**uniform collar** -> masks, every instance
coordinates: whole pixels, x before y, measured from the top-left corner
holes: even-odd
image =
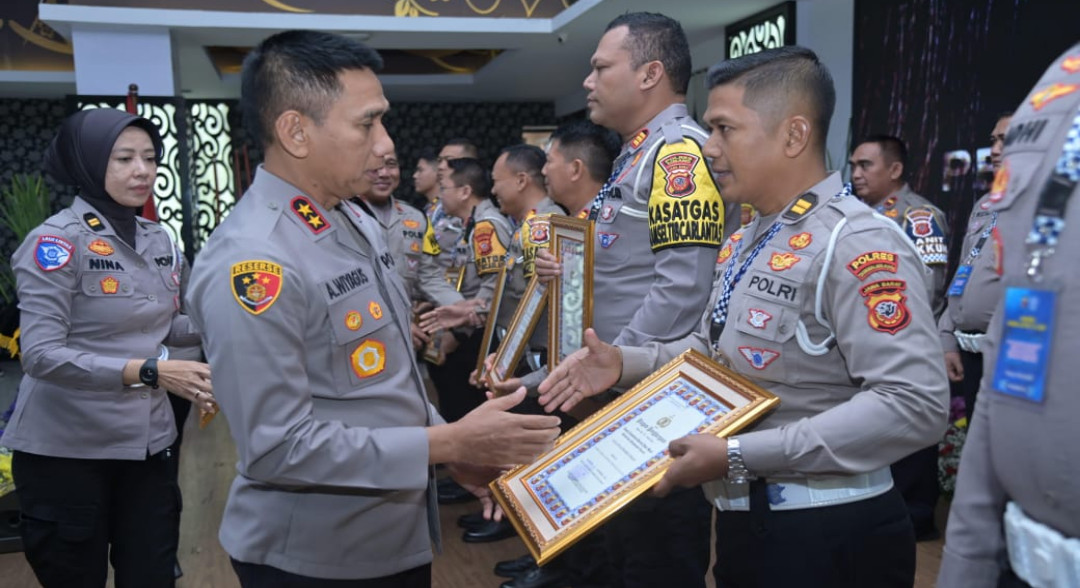
[[[125,246],[129,246],[117,234],[107,218],[85,199],[80,196],[76,196],[71,205],[72,212],[77,216],[78,222],[96,236],[111,237]],[[135,243],[134,250],[141,253],[149,244],[148,236],[155,223],[136,216]]]
[[[687,106],[683,103],[674,103],[665,108],[655,116],[642,128],[637,131],[624,145],[623,153],[633,153],[637,151],[648,142],[648,137],[657,135],[664,123],[670,120],[678,118],[684,118],[689,116]]]

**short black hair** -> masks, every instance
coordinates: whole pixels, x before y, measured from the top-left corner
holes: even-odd
[[[710,68],[707,75],[707,88],[711,90],[721,85],[739,84],[744,87],[743,105],[763,114],[775,122],[779,122],[782,110],[795,100],[805,98],[810,105],[812,124],[818,127],[817,147],[824,152],[829,127],[836,103],[836,94],[833,79],[827,68],[812,50],[798,46],[785,46],[719,62]]]
[[[631,55],[631,64],[635,69],[648,62],[658,61],[662,64],[675,92],[680,95],[686,95],[692,71],[691,56],[687,38],[679,22],[663,14],[644,12],[632,12],[618,16],[608,24],[605,33],[619,27],[628,27],[628,34],[625,40],[625,47]]]
[[[515,172],[523,172],[529,175],[533,182],[542,188],[545,183],[542,170],[546,162],[546,155],[542,149],[533,145],[525,144],[517,144],[505,148],[500,151],[500,158],[504,153],[507,157],[506,162]]]
[[[417,161],[425,161],[432,165],[437,165],[438,160],[438,156],[436,152],[433,148],[429,147],[423,147],[420,151],[417,157]]]
[[[878,144],[886,164],[890,164],[893,162],[899,162],[904,167],[905,173],[907,169],[908,149],[904,141],[895,136],[886,134],[876,134],[867,137],[856,145],[872,143]]]
[[[479,157],[479,151],[476,145],[468,139],[460,137],[455,137],[447,141],[444,146],[458,146],[462,147],[467,157],[475,159]]]
[[[339,77],[340,73],[350,70],[380,71],[384,63],[377,52],[361,43],[337,34],[318,31],[290,30],[273,35],[262,41],[244,60],[240,106],[245,126],[258,143],[266,147],[274,142],[274,126],[278,117],[287,110],[296,110],[320,124],[332,104],[340,95],[343,88]]]
[[[587,120],[575,120],[559,126],[549,137],[552,142],[558,142],[559,149],[567,159],[582,159],[590,176],[594,181],[604,183],[611,174],[613,163],[621,148],[620,137],[613,131]]]
[[[1013,117],[1015,112],[1012,110],[1005,111],[1001,111],[995,119],[995,123],[1003,119]]]
[[[470,186],[475,197],[482,199],[490,199],[491,189],[491,182],[488,172],[476,158],[466,157],[447,161],[450,171],[450,178],[455,186]]]

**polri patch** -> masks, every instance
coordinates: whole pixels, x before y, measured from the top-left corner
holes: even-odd
[[[601,247],[604,249],[610,248],[619,237],[619,234],[615,233],[599,232],[597,234]]]
[[[860,293],[865,299],[865,305],[869,308],[868,321],[872,329],[894,335],[908,326],[911,320],[911,315],[906,306],[906,296],[902,293],[906,288],[906,282],[902,280],[882,280],[866,285],[860,289]]]
[[[283,286],[283,274],[282,267],[278,264],[262,260],[247,260],[232,265],[230,271],[233,295],[237,302],[247,311],[254,315],[258,315],[269,309],[278,299]]]
[[[39,268],[45,271],[54,271],[62,268],[67,265],[71,258],[74,248],[71,243],[62,237],[51,235],[41,235],[37,242],[35,252],[35,261]]]
[[[767,325],[767,322],[773,318],[771,314],[763,310],[754,308],[748,308],[748,314],[747,323],[757,329],[765,329]]]
[[[92,241],[88,246],[88,249],[93,253],[104,256],[109,256],[113,254],[115,250],[109,243],[100,239]]]
[[[119,286],[119,282],[114,276],[108,276],[100,281],[100,285],[102,293],[110,295],[117,293]]]
[[[326,230],[330,225],[326,219],[308,199],[302,196],[298,196],[291,200],[290,207],[293,211],[309,228],[313,234],[319,234]]]

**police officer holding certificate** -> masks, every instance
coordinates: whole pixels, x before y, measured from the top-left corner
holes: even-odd
[[[888,464],[941,436],[946,424],[948,388],[929,300],[930,276],[911,243],[890,221],[875,216],[825,165],[826,132],[835,104],[833,78],[811,50],[787,46],[719,63],[710,70],[708,108],[704,118],[712,132],[704,149],[721,189],[729,201],[752,204],[761,214],[723,245],[712,292],[695,333],[676,342],[616,347],[602,343],[591,330],[586,333],[587,347],[566,358],[539,388],[547,410],[564,409],[613,385],[630,387],[689,347],[708,354],[782,399],[778,410],[730,440],[695,434],[671,443],[672,465],[655,489],[659,494],[702,483],[717,510],[716,581],[722,586],[912,586],[915,569],[914,534],[901,497],[893,487]]]
[[[267,38],[245,59],[240,107],[267,153],[249,191],[208,241],[194,265],[188,299],[190,314],[201,330],[218,397],[237,448],[238,464],[221,524],[220,539],[244,587],[341,586],[340,580],[367,580],[357,586],[430,587],[431,544],[440,542],[432,464],[465,462],[492,464],[527,463],[548,448],[558,432],[558,418],[507,413],[525,394],[494,400],[447,425],[428,403],[409,338],[410,304],[380,226],[348,198],[367,191],[370,177],[365,168],[373,144],[389,141],[381,118],[389,107],[374,71],[381,66],[380,56],[360,43],[324,32],[288,31]],[[485,485],[498,470],[452,464],[449,471],[491,506]]]
[[[1075,254],[1080,246],[1080,62],[1080,43],[1060,56],[1044,74],[1014,114],[1007,136],[1024,129],[1043,128],[1029,140],[1006,142],[1004,162],[995,179],[989,210],[996,213],[1002,238],[1004,297],[999,303],[982,348],[985,370],[978,402],[965,444],[947,528],[946,543],[938,583],[941,588],[1048,586],[1080,586],[1080,480],[1076,466],[1080,461],[1080,435],[1075,422],[1080,406],[1074,366],[1080,344],[1080,315],[1075,310],[1080,303]]]

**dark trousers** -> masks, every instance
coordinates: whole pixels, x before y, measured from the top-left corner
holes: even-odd
[[[473,386],[468,381],[470,373],[475,369],[483,332],[475,332],[469,338],[459,344],[458,348],[448,355],[443,366],[428,365],[429,374],[435,386],[439,403],[439,412],[447,422],[457,421],[486,400],[484,391]]]
[[[939,453],[937,443],[931,446],[915,452],[893,464],[891,470],[895,486],[903,498],[917,535],[931,532],[935,529],[934,516],[940,493],[938,478],[938,463]]]
[[[901,497],[895,489],[874,498],[836,506],[783,511],[769,511],[765,483],[753,482],[751,488],[751,511],[727,511],[717,513],[716,565],[713,569],[717,588],[877,588],[913,586],[916,566],[914,534]]]
[[[347,580],[314,578],[295,574],[267,565],[248,563],[229,558],[243,588],[431,588],[431,568],[430,564],[415,568],[390,576],[368,579]]]
[[[605,532],[611,568],[617,572],[610,585],[614,588],[655,588],[659,587],[704,588],[710,559],[709,548],[712,506],[705,498],[700,488],[692,488],[678,491],[662,499],[641,497],[606,525]]]
[[[55,458],[17,451],[13,455],[12,469],[22,513],[21,530],[26,558],[43,588],[100,588],[106,585],[108,562],[112,562],[116,588],[173,587],[179,526],[179,491],[173,471],[175,457],[167,450],[141,461]]]
[[[1001,574],[996,588],[1032,588],[1029,584],[1020,579],[1012,570],[1004,570]]]
[[[965,413],[970,425],[983,373],[983,355],[964,351],[960,351],[961,360],[964,372],[964,378],[959,384],[960,389],[965,402]]]

